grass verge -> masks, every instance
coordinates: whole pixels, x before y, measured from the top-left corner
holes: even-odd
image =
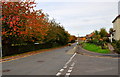
[[[83,48],[89,51],[100,53],[106,54],[111,52],[110,51],[109,49],[102,49],[101,46],[98,46],[94,44],[88,43],[84,43],[83,46]]]

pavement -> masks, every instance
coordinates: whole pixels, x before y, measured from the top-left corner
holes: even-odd
[[[104,58],[96,57],[92,57],[88,56],[90,57],[83,55],[76,55],[75,60],[74,58],[75,64],[72,74],[71,72],[71,75],[118,75],[118,59]]]
[[[109,43],[108,42],[108,47],[111,52],[114,53],[115,53],[114,50],[115,50],[113,46]]]
[[[97,77],[119,77],[118,76],[119,73],[118,70],[119,61],[118,63],[119,58],[115,57],[117,58],[104,57],[100,57],[85,55],[78,54],[77,48],[78,49],[74,43],[72,46],[69,46],[53,50],[49,51],[50,52],[38,53],[40,54],[33,55],[26,57],[13,60],[5,62],[2,63],[2,72],[3,76],[1,77],[25,77],[23,76],[32,77],[47,77],[45,76],[52,77],[73,77],[92,77],[90,76],[95,77],[98,75],[102,75]],[[79,51],[81,51],[80,48]]]

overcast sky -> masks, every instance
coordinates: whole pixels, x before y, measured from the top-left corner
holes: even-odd
[[[113,19],[118,15],[118,1],[120,0],[100,0],[99,2],[95,0],[68,0],[70,1],[66,0],[67,1],[63,0],[44,0],[45,2],[38,0],[37,1],[36,0],[37,4],[36,10],[37,9],[41,9],[44,11],[42,12],[48,13],[51,19],[53,18],[58,22],[60,22],[63,26],[70,34],[78,36],[77,35],[79,34],[81,36],[86,36],[84,35],[89,34],[95,30],[98,30],[103,27],[107,29],[107,30],[112,27],[113,24],[112,23]]]

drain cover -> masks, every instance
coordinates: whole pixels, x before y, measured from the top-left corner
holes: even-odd
[[[7,69],[6,70],[2,70],[2,72],[9,72],[11,70]]]
[[[43,61],[36,61],[39,62],[45,62]]]
[[[68,50],[65,50],[66,53]]]

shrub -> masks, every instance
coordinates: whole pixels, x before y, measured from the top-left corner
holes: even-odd
[[[89,40],[88,43],[94,44],[101,47],[103,49],[108,49],[107,42],[104,40],[92,39],[93,40]]]
[[[107,43],[105,43],[101,46],[102,48],[103,49],[108,49],[108,47]]]
[[[114,46],[115,50],[114,51],[119,54],[120,54],[120,39],[119,41],[115,41],[111,44]]]

